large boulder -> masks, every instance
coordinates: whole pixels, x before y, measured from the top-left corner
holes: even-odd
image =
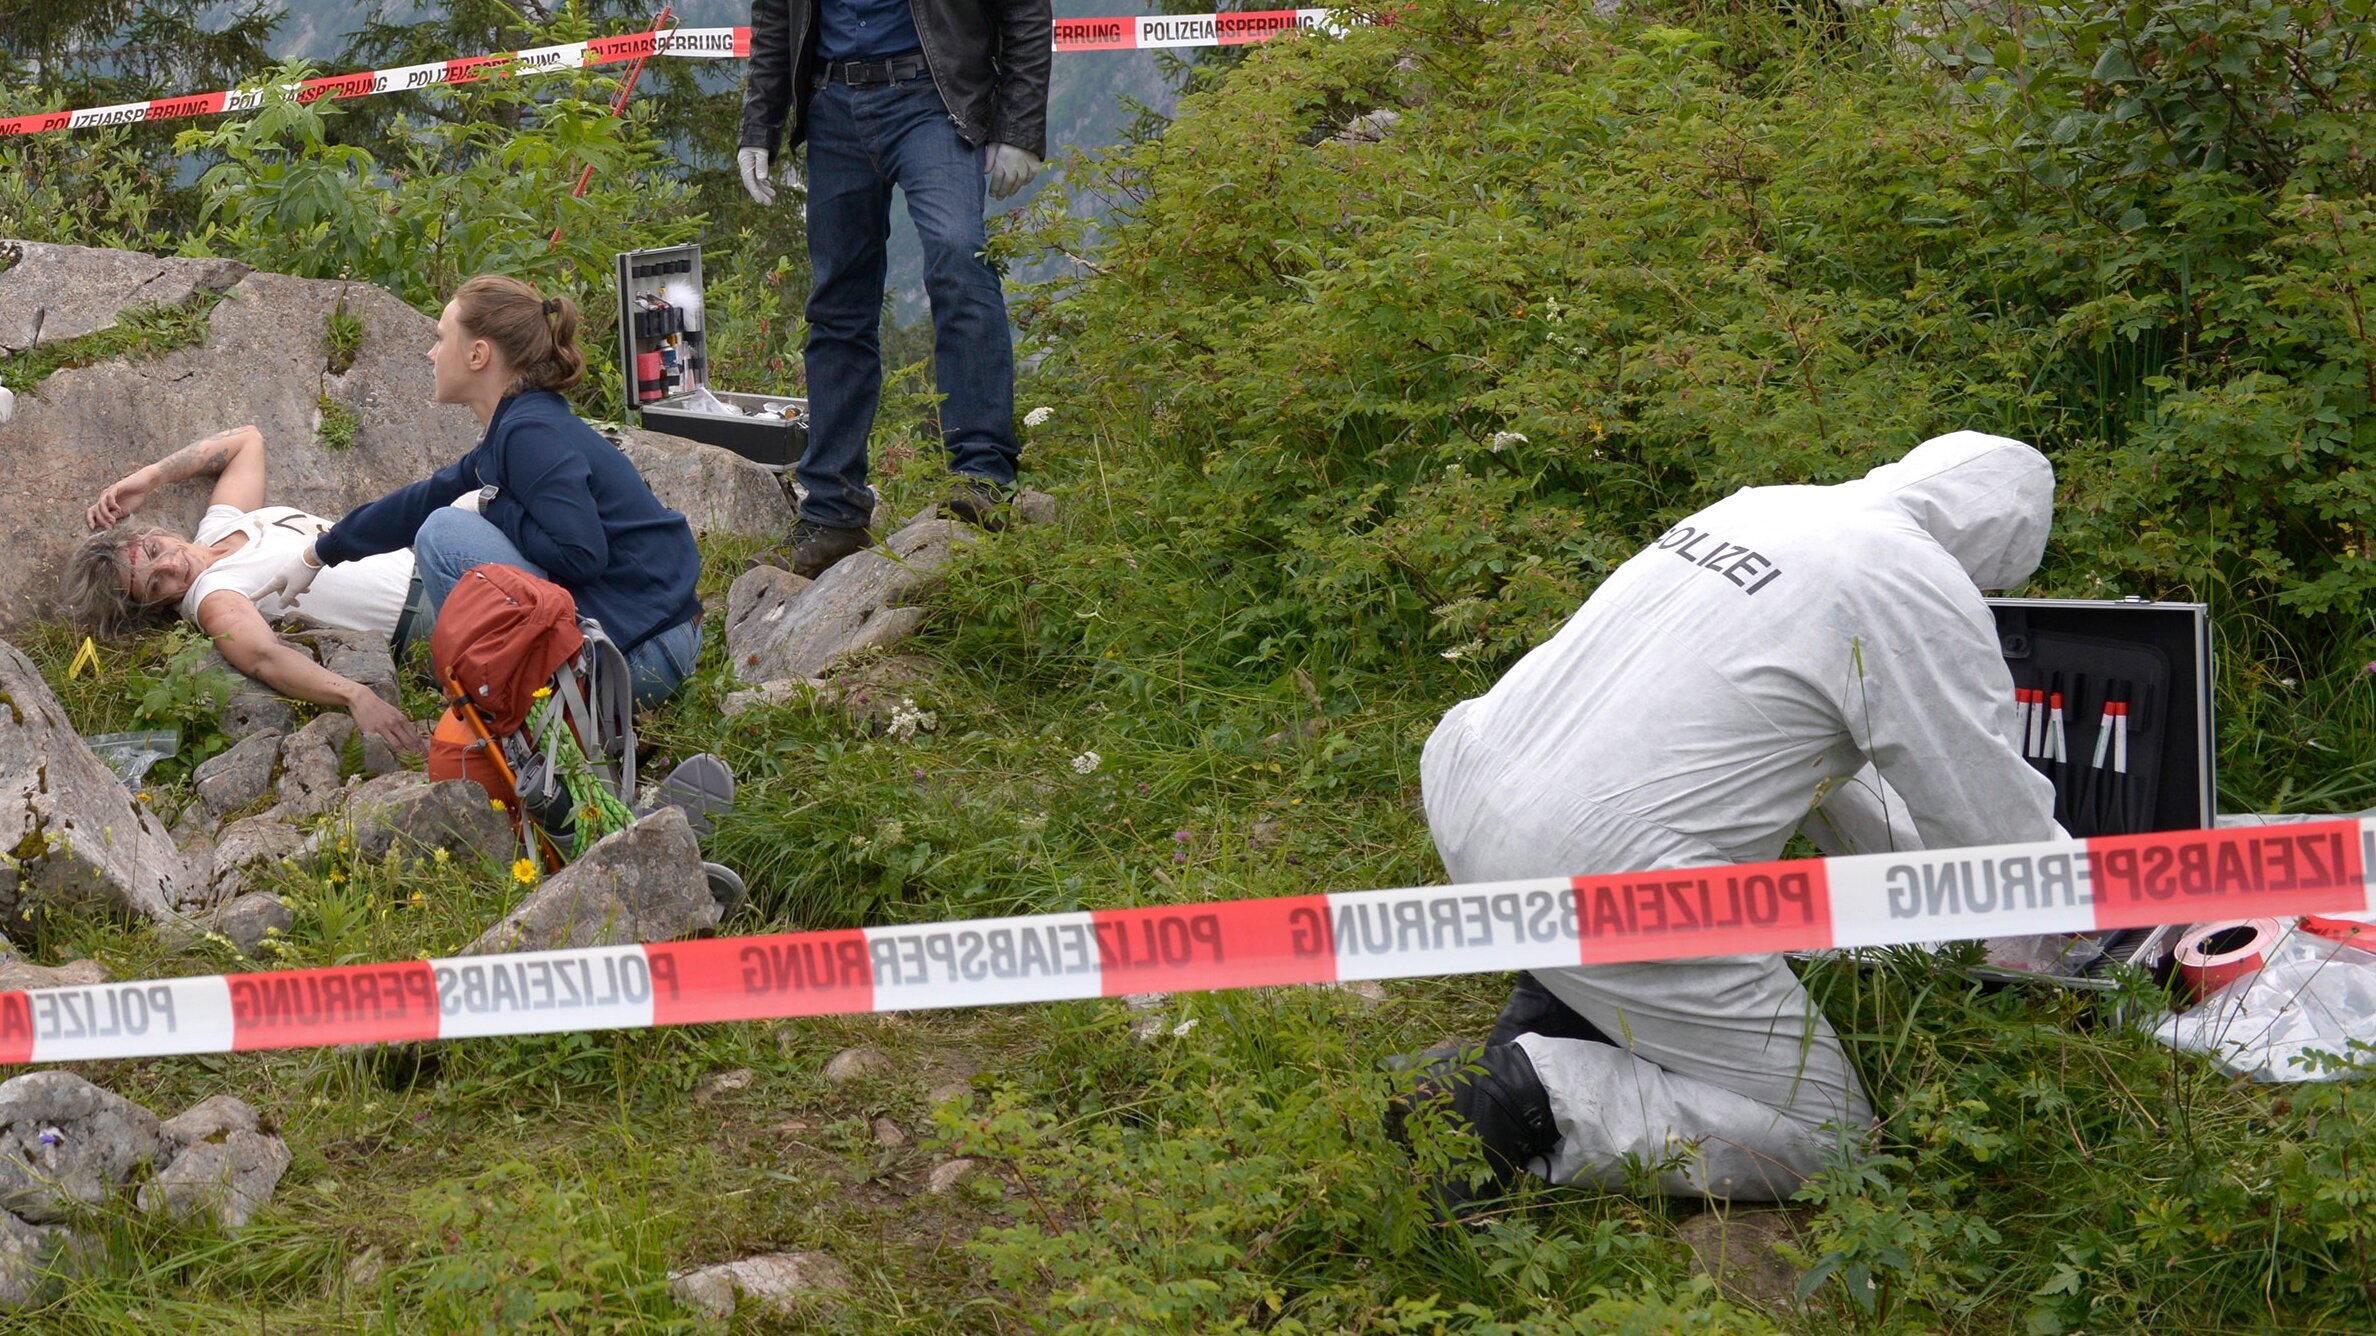
[[[975,539],[974,531],[955,521],[923,518],[894,533],[882,546],[844,558],[812,582],[775,567],[757,567],[741,576],[730,589],[727,645],[731,667],[738,678],[752,684],[817,677],[839,660],[857,651],[895,643],[920,625],[924,611],[908,604],[930,587],[956,547]]]
[[[19,917],[36,905],[98,904],[126,915],[155,919],[169,918],[178,904],[205,896],[204,880],[176,845],[164,825],[134,798],[81,739],[35,665],[13,646],[0,641],[0,916]]]
[[[796,517],[779,474],[727,449],[660,433],[628,428],[617,433],[618,444],[665,506],[684,514],[696,534],[722,533],[778,539],[791,529]]]
[[[694,834],[682,809],[665,807],[602,840],[551,877],[509,915],[470,944],[461,954],[469,955],[666,941],[715,928],[722,912],[711,891]]]
[[[110,361],[54,374],[19,399],[13,421],[0,425],[0,452],[11,464],[0,490],[11,523],[0,534],[0,567],[22,575],[0,590],[0,628],[52,610],[59,563],[83,531],[83,511],[104,486],[136,467],[221,427],[254,422],[271,450],[271,500],[333,517],[426,475],[471,447],[479,432],[466,408],[434,404],[431,370],[423,354],[434,336],[434,321],[375,285],[251,272],[237,265],[29,242],[4,242],[21,256],[0,274],[0,350],[28,341],[36,308],[49,308],[40,339],[46,344],[104,328],[123,311],[146,305],[178,305],[210,291],[225,294],[210,312],[205,342],[147,361]],[[207,486],[194,482],[160,490],[138,518],[189,534],[206,506]],[[342,302],[364,331],[349,367],[333,373],[325,340],[326,320]],[[332,451],[319,443],[320,399],[326,394],[352,412],[359,423],[352,446]]]

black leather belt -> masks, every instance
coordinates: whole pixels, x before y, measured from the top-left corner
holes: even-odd
[[[923,54],[919,51],[868,61],[827,62],[820,66],[816,79],[818,83],[842,83],[852,85],[886,84],[914,78],[928,73],[928,67]]]

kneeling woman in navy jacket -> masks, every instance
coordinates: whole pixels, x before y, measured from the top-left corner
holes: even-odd
[[[655,704],[675,692],[696,662],[701,634],[698,552],[686,518],[662,505],[621,451],[571,412],[562,395],[583,376],[584,358],[573,343],[579,315],[569,298],[546,300],[525,281],[484,274],[468,280],[443,310],[430,351],[437,402],[468,406],[486,429],[478,445],[436,474],[350,512],[290,562],[280,578],[289,597],[306,588],[320,568],[410,546],[431,608],[440,607],[465,570],[485,562],[512,566],[556,582],[627,652],[638,706]],[[485,498],[474,510],[451,504],[473,493]]]

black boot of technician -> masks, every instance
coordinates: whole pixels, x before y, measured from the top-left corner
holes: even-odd
[[[1609,1037],[1553,994],[1531,973],[1522,971],[1517,974],[1512,993],[1485,1042],[1489,1046],[1507,1044],[1524,1034],[1532,1033],[1546,1037],[1585,1040],[1615,1046]]]
[[[1397,1094],[1387,1109],[1387,1133],[1408,1148],[1407,1119],[1414,1108],[1440,1104],[1477,1138],[1492,1178],[1481,1186],[1465,1168],[1437,1177],[1432,1189],[1446,1218],[1464,1216],[1480,1202],[1507,1195],[1525,1174],[1528,1162],[1554,1149],[1559,1139],[1548,1096],[1526,1052],[1514,1043],[1442,1048],[1388,1060],[1389,1071],[1417,1072],[1416,1084],[1408,1094]]]

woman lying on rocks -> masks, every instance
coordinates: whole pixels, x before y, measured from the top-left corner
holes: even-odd
[[[92,530],[65,563],[63,601],[70,615],[96,634],[113,634],[172,607],[205,630],[229,665],[286,697],[347,708],[361,729],[409,755],[421,751],[419,728],[402,713],[363,685],[327,669],[274,634],[270,622],[295,613],[320,626],[386,635],[395,654],[428,636],[432,615],[409,551],[399,550],[342,565],[293,596],[272,588],[286,566],[332,526],[330,521],[287,506],[266,506],[266,446],[257,427],[241,426],[216,433],[133,472],[104,489],[85,517]],[[126,524],[158,487],[201,476],[216,478],[209,507],[191,539],[152,525]]]

